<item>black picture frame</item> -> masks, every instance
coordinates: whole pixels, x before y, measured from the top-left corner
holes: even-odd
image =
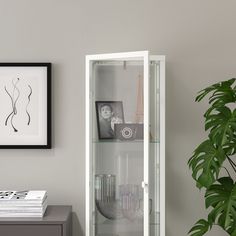
[[[115,123],[116,122],[119,123],[123,123],[125,122],[124,118],[123,103],[122,101],[95,101],[96,111],[97,124],[98,132],[98,137],[100,140],[115,139],[116,139],[114,129],[114,125],[112,130],[112,123],[114,123],[114,120],[113,122],[108,119],[103,119],[102,115],[101,114],[101,107],[107,106],[111,108],[111,117],[114,117],[111,119],[116,119]],[[103,122],[104,120],[104,124]]]
[[[38,105],[38,109],[37,114],[40,115],[40,109],[45,113],[41,114],[38,120],[44,120],[40,123],[39,121],[34,127],[38,127],[37,133],[43,133],[42,137],[39,137],[37,142],[37,135],[31,134],[21,134],[22,139],[25,138],[24,142],[19,140],[21,139],[18,136],[19,144],[13,135],[14,133],[18,132],[14,127],[8,127],[11,131],[9,131],[9,137],[6,138],[7,141],[1,142],[1,130],[0,133],[0,149],[52,149],[51,118],[51,104],[52,64],[48,62],[12,62],[8,63],[4,62],[5,63],[0,63],[0,92],[0,96],[8,96],[8,100],[11,99],[11,105],[12,113],[16,115],[13,106],[16,101],[14,91],[19,90],[14,79],[20,83],[24,79],[19,78],[18,75],[23,75],[22,77],[27,78],[27,80],[39,85],[36,91],[38,98],[37,102],[40,101],[42,105]],[[28,102],[32,101],[33,92],[33,88],[28,85],[28,90],[31,89],[31,94],[32,95],[28,94]],[[13,120],[10,116],[7,121],[5,118],[4,122],[5,126],[10,126],[10,119]],[[27,124],[33,123],[29,113]],[[9,102],[5,102],[2,106],[9,106]],[[29,104],[27,103],[25,112],[29,112],[28,110]],[[3,123],[3,117],[0,117],[0,123]],[[3,128],[4,124],[0,125],[0,129]],[[25,81],[25,86],[21,86],[27,88]],[[14,132],[12,135],[12,128],[13,128]],[[6,82],[5,86],[2,85]],[[0,100],[0,106],[1,104],[1,98]],[[11,136],[13,140],[11,142]],[[40,141],[41,138],[44,141]],[[19,92],[16,96],[18,97]],[[36,110],[35,106],[32,105]],[[37,83],[35,82],[37,79]],[[9,114],[7,117],[11,115]]]

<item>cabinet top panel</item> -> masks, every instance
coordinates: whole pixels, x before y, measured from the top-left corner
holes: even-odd
[[[149,51],[134,51],[136,52],[131,52],[113,53],[100,54],[88,55],[86,56],[86,60],[89,61],[109,60],[129,60],[136,61],[143,60],[145,56],[146,57],[149,57],[150,60],[157,60],[161,61],[165,60],[165,56],[161,55],[151,55],[150,56]]]

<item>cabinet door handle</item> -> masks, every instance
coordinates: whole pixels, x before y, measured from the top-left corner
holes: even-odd
[[[147,193],[148,191],[148,183],[147,183],[143,181],[142,182],[142,187]]]

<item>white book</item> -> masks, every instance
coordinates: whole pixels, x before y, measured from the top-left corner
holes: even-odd
[[[26,212],[33,213],[40,213],[44,212],[47,207],[47,205],[45,205],[41,207],[13,207],[15,206],[11,207],[0,207],[0,214],[3,213],[28,213]]]
[[[43,217],[45,213],[46,209],[46,207],[45,208],[42,212],[0,212],[0,218],[3,217]]]
[[[44,214],[40,213],[3,213],[5,214],[0,214],[0,218],[11,217],[43,217]]]
[[[26,191],[0,191],[0,205],[5,204],[25,204],[23,203],[31,204],[38,204],[38,205],[43,203],[47,196],[47,192],[45,191],[37,191],[33,190],[29,191],[28,190]]]
[[[25,208],[30,207],[42,207],[43,205],[47,205],[47,195],[42,202],[20,201],[0,201],[0,210],[3,207],[10,207],[8,208],[15,207],[27,207]]]

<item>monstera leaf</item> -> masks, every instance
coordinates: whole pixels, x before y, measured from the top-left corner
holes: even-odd
[[[212,207],[214,209],[210,212],[209,216],[209,220],[210,219],[214,222],[219,225],[231,235],[235,231],[236,223],[236,185],[230,177],[223,177],[219,179],[218,180],[219,184],[214,184],[207,189],[205,196],[205,200],[206,208]]]
[[[200,91],[199,92],[198,96],[196,97],[195,101],[200,101],[207,95],[212,92],[213,93],[210,98],[209,101],[209,103],[213,106],[204,114],[206,115],[208,114],[216,107],[224,106],[225,104],[232,103],[236,102],[236,88],[235,84],[233,87],[233,85],[236,80],[235,78],[232,78],[232,79],[225,81],[217,83],[204,89]]]
[[[206,140],[198,146],[198,148],[194,151],[194,155],[192,156],[188,162],[189,167],[192,169],[192,175],[195,180],[196,180],[198,188],[204,187],[208,188],[211,184],[213,184],[218,177],[220,169],[224,160],[226,159],[225,153],[221,147],[215,148],[216,147],[212,144],[211,140]]]
[[[209,136],[214,143],[218,146],[220,145],[224,146],[226,144],[231,142],[236,139],[236,108],[232,113],[231,111],[228,107],[224,106],[222,107],[216,108],[216,112],[214,114],[210,114],[206,116],[205,129],[206,130],[210,129],[210,133]]]
[[[200,220],[195,223],[195,224],[188,233],[189,234],[191,235],[189,236],[201,236],[205,234],[211,227],[212,226],[208,223],[209,222],[203,219],[200,219]]]
[[[231,156],[235,154],[236,154],[236,137],[234,138],[229,142],[224,145],[224,149],[225,153],[229,156]]]

